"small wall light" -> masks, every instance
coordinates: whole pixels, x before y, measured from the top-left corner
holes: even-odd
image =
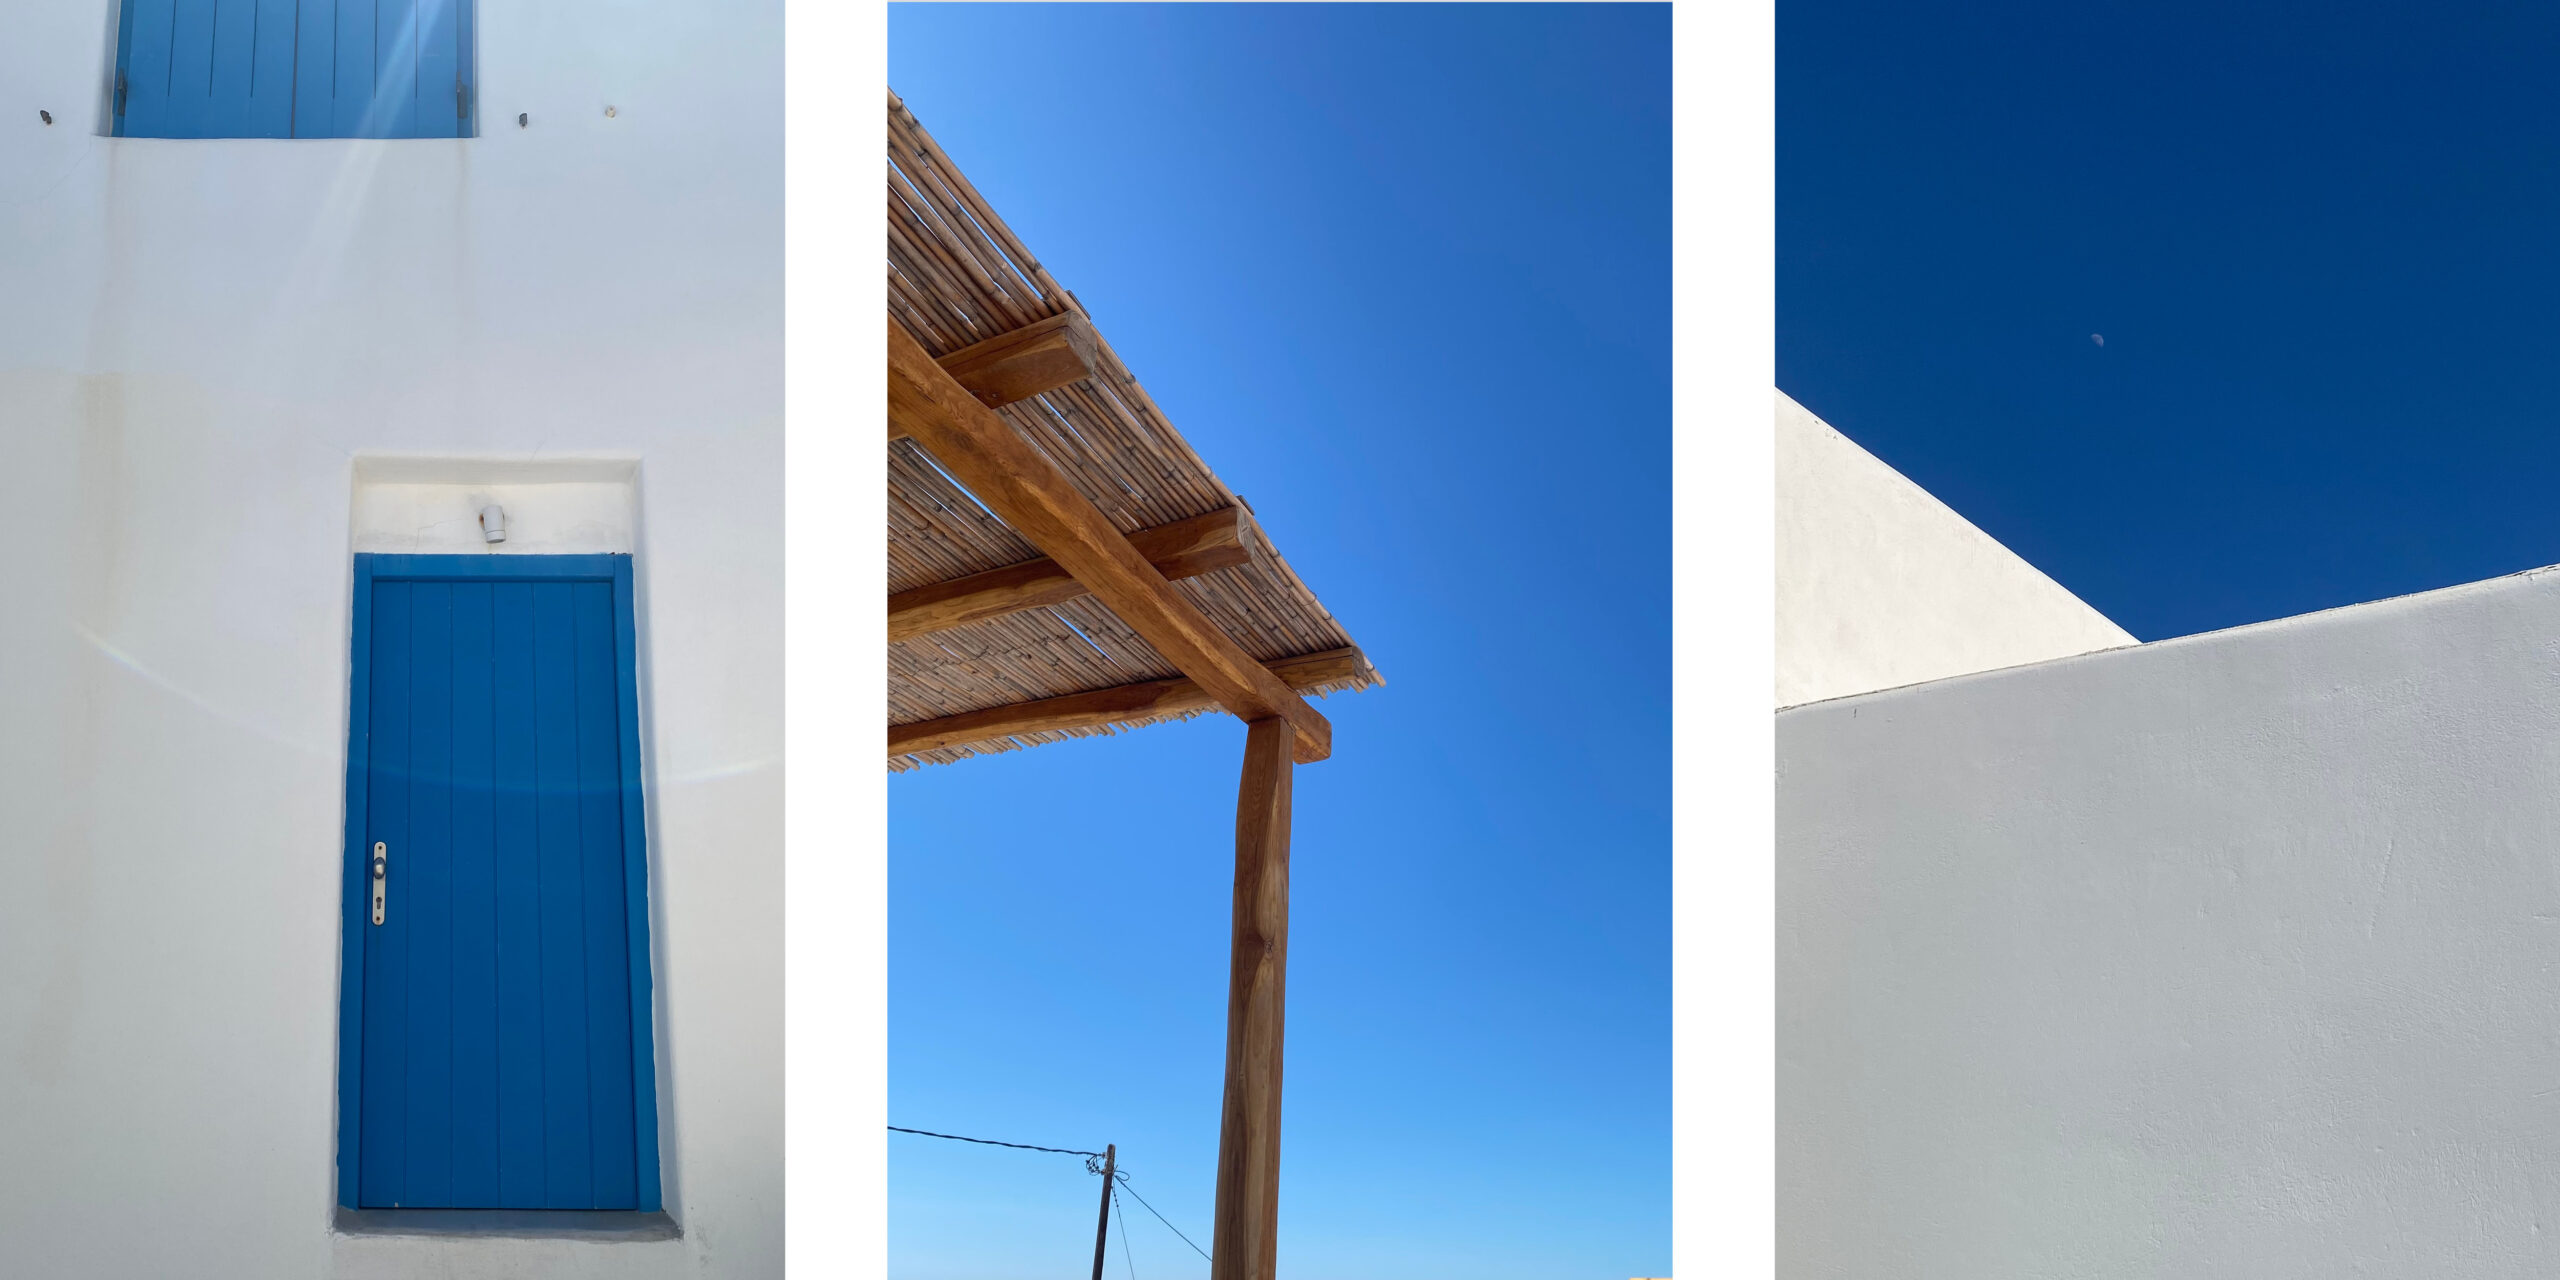
[[[480,522],[484,532],[485,541],[492,544],[504,542],[506,538],[506,519],[502,506],[492,504],[483,508],[480,514]]]

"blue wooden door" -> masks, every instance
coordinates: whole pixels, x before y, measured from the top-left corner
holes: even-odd
[[[354,1208],[657,1209],[658,1197],[629,568],[621,556],[358,557],[350,756],[347,1069],[342,1072],[341,1201]]]

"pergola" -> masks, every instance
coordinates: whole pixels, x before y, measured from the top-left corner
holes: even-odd
[[[893,93],[888,100],[889,767],[896,771],[1224,710],[1247,723],[1237,822],[1229,1004],[1211,1280],[1271,1280],[1274,1274],[1292,769],[1330,755],[1331,727],[1305,696],[1372,687],[1380,677],[1265,537],[1251,510],[1210,471],[1095,330],[1081,306],[1029,253]]]

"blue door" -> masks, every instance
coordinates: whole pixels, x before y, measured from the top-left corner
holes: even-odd
[[[340,1202],[350,1208],[657,1209],[659,1198],[629,557],[621,556],[358,556],[355,572],[348,809],[347,912],[341,1046]]]

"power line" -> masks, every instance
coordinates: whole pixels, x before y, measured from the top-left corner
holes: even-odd
[[[1127,1267],[1130,1280],[1135,1280],[1133,1255],[1130,1244],[1129,1235],[1124,1226],[1121,1238],[1124,1257],[1124,1263]],[[1115,1184],[1111,1189],[1113,1203],[1116,1210],[1120,1209],[1117,1181],[1115,1178]],[[1120,1215],[1125,1225],[1125,1211]]]
[[[892,1126],[885,1126],[892,1131],[943,1139],[1037,1151],[1099,1158],[1103,1153],[1031,1145],[946,1134]]]
[[[1150,1213],[1206,1260],[1213,1261],[1209,1253],[1201,1248],[1176,1228],[1137,1193],[1127,1182],[1126,1172],[1120,1174],[1119,1181],[1121,1186],[1128,1189],[1132,1197],[1138,1199],[1142,1206],[1148,1208]]]
[[[1086,1166],[1088,1173],[1099,1175],[1103,1169],[1095,1162],[1104,1158],[1104,1153],[1049,1147],[954,1135],[894,1126],[885,1126],[891,1131],[948,1140],[1059,1154],[1066,1154],[1087,1157]],[[1116,1205],[1118,1189],[1124,1189],[1164,1225],[1205,1260],[1212,1261],[1211,1255],[1178,1229],[1129,1185],[1127,1172],[1123,1170],[1116,1172],[1113,1194]],[[1124,1262],[1127,1257],[1127,1236],[1123,1232]],[[1131,1276],[1134,1280],[1134,1265],[1130,1263]]]

